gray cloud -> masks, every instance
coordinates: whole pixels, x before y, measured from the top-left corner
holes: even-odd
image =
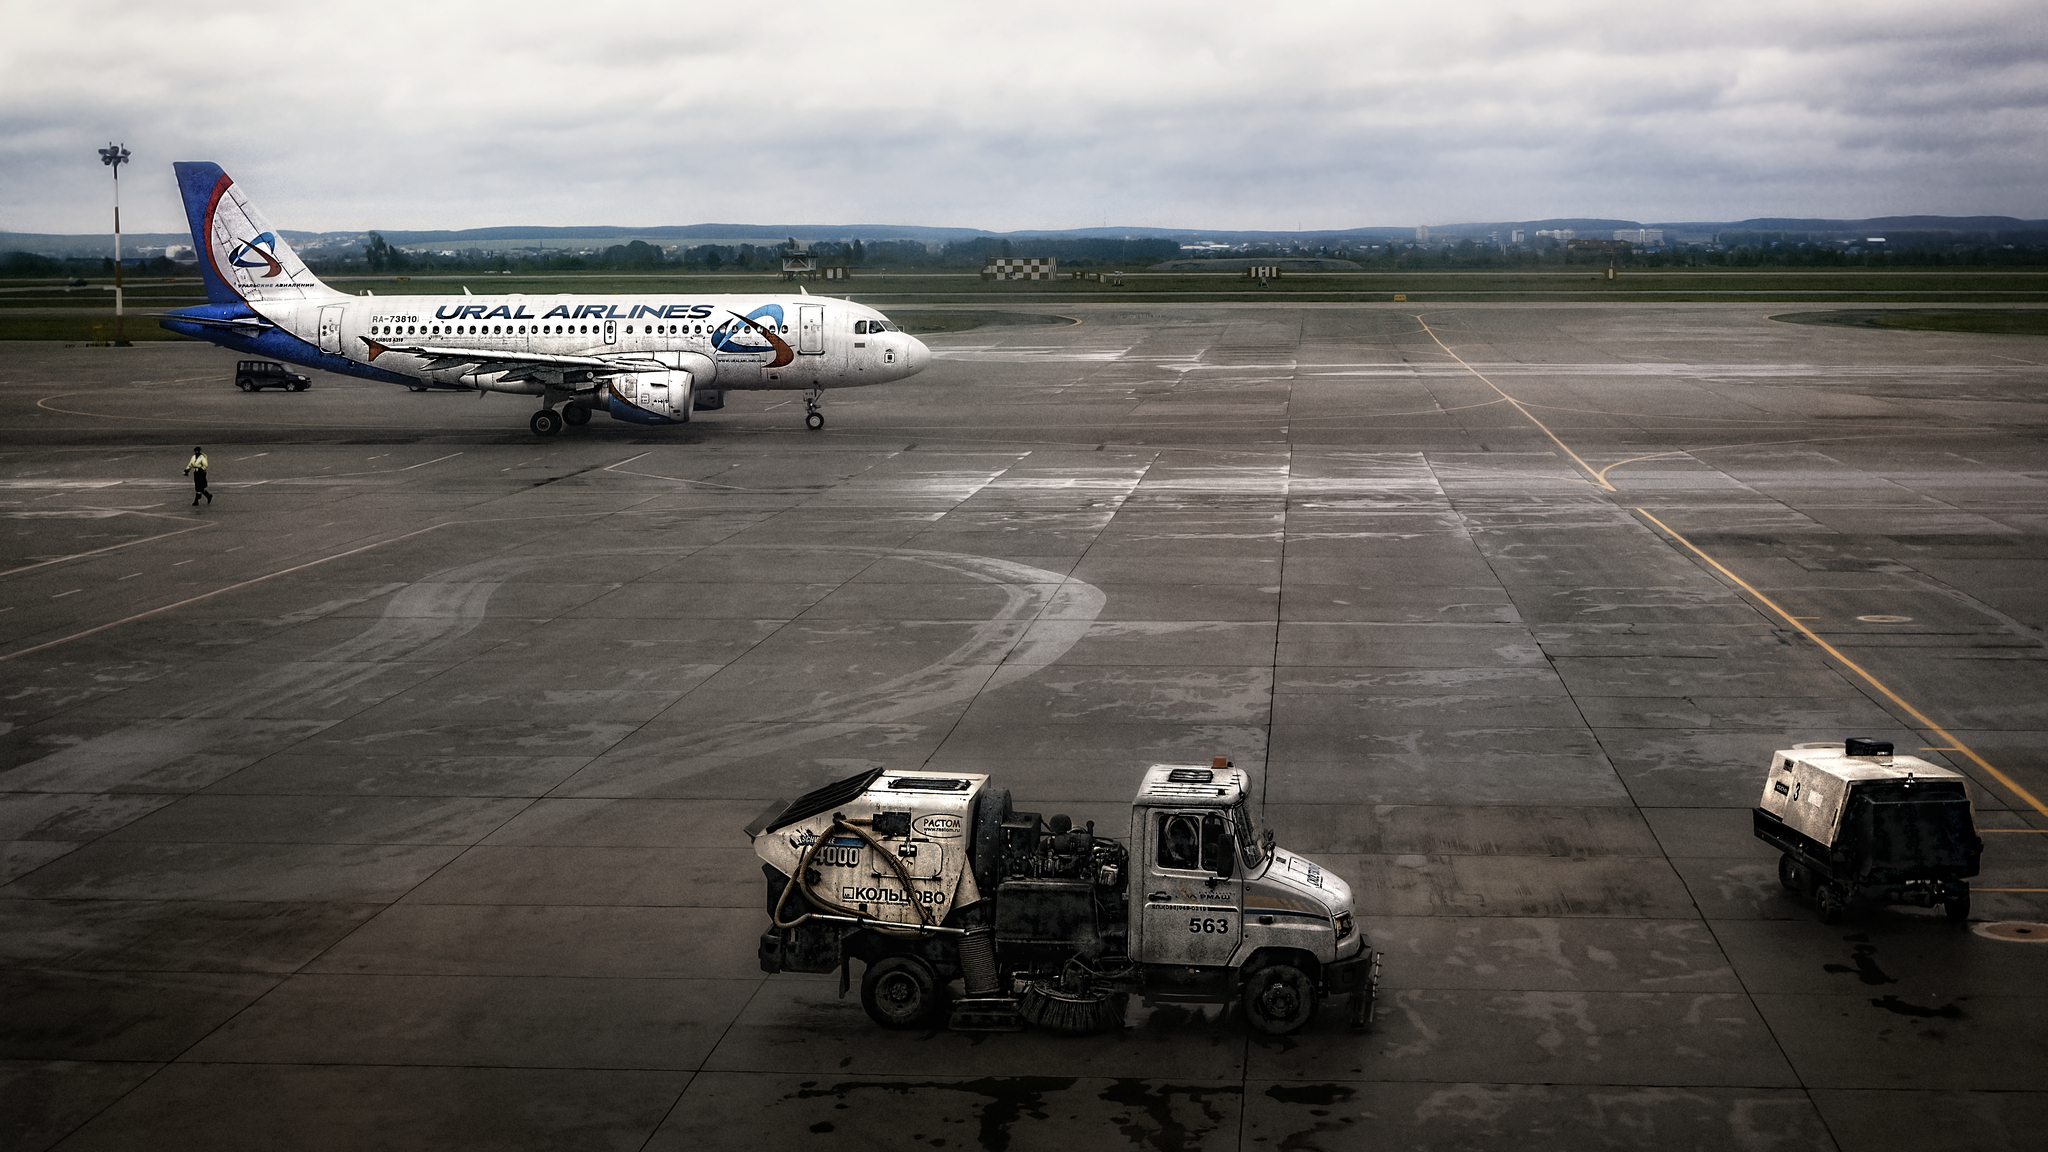
[[[1019,228],[1109,224],[1294,228],[1586,215],[1658,220],[1925,212],[2048,216],[2042,131],[2048,86],[2048,23],[2032,2],[1737,1],[1664,12],[1617,0],[1370,6],[1311,3],[1040,3],[1013,9],[925,3],[786,3],[757,8],[695,3],[212,5],[198,9],[91,0],[45,7],[4,0],[10,37],[0,48],[0,230],[84,232],[105,228],[106,178],[91,149],[121,139],[137,156],[122,182],[129,230],[181,229],[169,161],[213,158],[238,176],[281,226],[316,229],[457,227],[514,223],[889,222]]]

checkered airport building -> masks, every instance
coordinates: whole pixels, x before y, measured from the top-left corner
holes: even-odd
[[[984,279],[999,280],[1050,280],[1056,277],[1056,260],[1049,258],[995,258],[991,257],[981,274]]]

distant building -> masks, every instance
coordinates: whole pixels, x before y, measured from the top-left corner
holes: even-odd
[[[1057,271],[1057,261],[1051,258],[1024,258],[990,257],[981,274],[984,280],[1049,280],[1055,278]]]
[[[1661,229],[1624,229],[1613,231],[1613,239],[1617,241],[1626,241],[1634,245],[1646,247],[1662,247],[1664,233]]]
[[[815,278],[818,271],[817,259],[806,243],[791,238],[782,246],[781,261],[782,279]]]
[[[1430,235],[1430,230],[1428,226],[1417,226],[1415,230],[1415,237],[1417,242],[1428,242]]]
[[[1559,229],[1557,230],[1538,230],[1535,234],[1539,239],[1548,238],[1563,242],[1568,242],[1574,239],[1576,235],[1575,231],[1570,229]]]
[[[1626,240],[1570,239],[1565,245],[1568,252],[1597,255],[1620,256],[1632,255],[1633,244]]]
[[[1511,237],[1510,242],[1513,244],[1523,244],[1525,241],[1526,231],[1521,229],[1515,229],[1511,231]]]

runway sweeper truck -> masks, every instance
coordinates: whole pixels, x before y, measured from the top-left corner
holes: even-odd
[[[1145,772],[1131,808],[1127,839],[1116,839],[1062,817],[1013,810],[1008,791],[992,787],[986,775],[874,769],[771,807],[745,829],[763,865],[770,926],[758,941],[764,972],[839,973],[842,998],[850,986],[853,961],[862,963],[861,1004],[884,1027],[1003,1031],[1030,1025],[1079,1034],[1119,1026],[1132,993],[1157,1001],[1238,1001],[1252,1029],[1279,1036],[1306,1026],[1329,997],[1346,998],[1354,1027],[1369,1023],[1381,960],[1356,922],[1351,889],[1341,878],[1256,832],[1247,808],[1245,774],[1220,757],[1209,765],[1154,765]],[[947,995],[954,979],[963,981],[964,995]]]

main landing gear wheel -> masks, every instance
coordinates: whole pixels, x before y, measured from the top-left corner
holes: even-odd
[[[567,423],[572,426],[582,426],[588,424],[591,418],[591,410],[585,406],[571,404],[563,409],[562,414]]]
[[[825,421],[822,413],[814,409],[807,414],[805,420],[806,426],[813,431],[823,428]]]
[[[935,1018],[939,1004],[939,987],[934,971],[921,960],[910,956],[896,955],[883,958],[867,966],[862,980],[861,993],[863,1008],[876,1023],[888,1028],[911,1028],[929,1023]]]
[[[537,410],[530,420],[530,427],[534,434],[545,437],[557,434],[563,426],[563,417],[553,409],[544,409]]]

